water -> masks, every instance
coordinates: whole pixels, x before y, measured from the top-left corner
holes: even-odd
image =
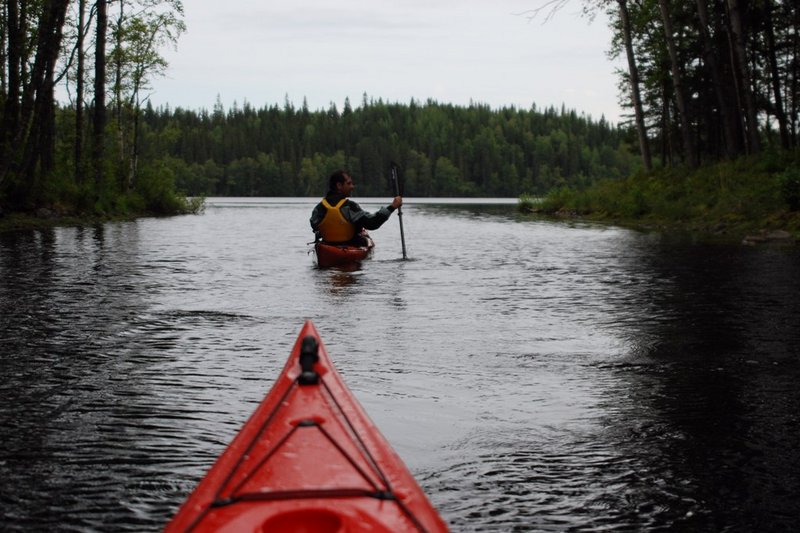
[[[0,530],[159,531],[262,398],[282,366],[305,318],[313,320],[343,377],[455,531],[790,531],[800,525],[800,427],[797,408],[800,403],[800,254],[799,249],[698,244],[690,240],[587,224],[529,220],[516,215],[513,203],[407,202],[403,212],[409,261],[402,261],[397,216],[373,234],[377,244],[374,256],[355,271],[317,270],[308,252],[310,199],[244,200],[213,200],[204,215],[0,234]]]

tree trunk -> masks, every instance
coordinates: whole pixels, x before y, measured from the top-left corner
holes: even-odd
[[[76,107],[75,136],[75,149],[74,153],[75,161],[75,178],[77,183],[83,183],[83,166],[82,162],[83,158],[84,102],[85,53],[84,49],[85,31],[85,8],[86,0],[79,0],[78,7],[77,59]]]
[[[36,32],[37,37],[36,52],[30,79],[22,93],[22,103],[19,119],[19,126],[14,139],[14,149],[22,156],[17,176],[19,180],[11,196],[22,205],[36,201],[36,178],[53,170],[55,162],[55,101],[54,96],[55,72],[62,40],[62,32],[69,0],[52,0],[43,6]]]
[[[25,36],[21,26],[19,8],[17,0],[9,0],[7,4],[6,22],[7,30],[3,30],[7,37],[8,83],[2,123],[2,132],[0,132],[0,187],[3,187],[10,177],[14,163],[14,140],[18,134],[22,75],[22,58]]]
[[[765,29],[767,49],[767,56],[774,101],[774,114],[778,121],[781,141],[783,148],[787,150],[790,146],[789,130],[788,132],[787,121],[781,91],[781,81],[778,67],[774,28],[773,23],[773,4],[772,0],[766,0],[765,5]]]
[[[8,9],[7,2],[0,3],[0,25],[3,25],[0,29],[0,65],[3,65],[0,69],[0,94],[6,95],[7,89],[7,74],[5,66],[6,65],[7,37],[7,33],[8,27],[7,23],[8,17],[7,18]]]
[[[757,114],[751,83],[750,71],[747,63],[747,59],[743,26],[738,5],[738,0],[727,0],[731,40],[732,65],[734,72],[738,73],[738,78],[737,88],[742,99],[745,110],[748,150],[751,154],[760,152],[760,141],[758,129]]]
[[[93,163],[96,186],[100,187],[104,177],[103,169],[105,152],[104,145],[104,133],[106,122],[105,84],[106,74],[106,57],[107,11],[107,0],[97,0],[96,44],[95,59],[95,98],[93,124]]]
[[[661,142],[661,157],[664,165],[670,167],[673,165],[674,148],[673,144],[672,125],[671,101],[668,95],[669,92],[667,79],[663,79],[660,83],[660,87],[662,98],[662,110],[661,125],[662,129]]]
[[[686,163],[692,168],[697,167],[697,156],[691,133],[691,127],[682,74],[675,44],[673,28],[667,0],[659,0],[659,5],[662,17],[666,44],[669,53],[672,79],[679,116],[681,134]]]
[[[800,94],[800,38],[797,31],[792,34],[791,73],[791,81],[790,94],[795,95]],[[790,114],[791,120],[791,139],[793,147],[798,145],[798,136],[797,125],[800,104],[797,97],[791,98],[791,110]],[[794,22],[794,28],[800,28],[800,8],[795,7],[793,10]]]
[[[643,107],[640,94],[638,69],[635,58],[632,41],[632,36],[630,20],[627,5],[627,0],[617,0],[619,5],[620,17],[623,28],[624,43],[628,62],[632,103],[634,108],[636,127],[644,166],[646,171],[652,170],[652,160],[644,117]]]
[[[124,126],[123,122],[122,73],[123,54],[122,50],[123,42],[123,35],[125,0],[119,0],[119,12],[116,25],[116,31],[114,37],[115,41],[114,60],[114,98],[118,151],[118,157],[120,188],[121,192],[127,192],[128,188],[127,172],[125,170],[125,163],[126,155]]]
[[[139,142],[140,109],[137,101],[137,104],[133,111],[134,115],[133,120],[133,129],[132,150],[130,164],[128,183],[129,190],[135,190],[137,185],[138,164],[139,150],[138,146]]]
[[[720,116],[722,123],[725,149],[725,153],[729,158],[734,157],[739,151],[739,138],[734,117],[734,113],[730,105],[724,82],[724,76],[709,33],[711,22],[708,11],[707,0],[696,0],[698,13],[699,31],[703,47],[705,61],[711,74],[714,91],[720,111]]]

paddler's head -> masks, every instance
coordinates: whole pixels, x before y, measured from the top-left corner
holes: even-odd
[[[329,193],[337,193],[344,197],[350,197],[355,187],[351,178],[344,170],[338,170],[331,175],[329,179]]]

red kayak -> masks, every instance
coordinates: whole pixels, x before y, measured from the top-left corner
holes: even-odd
[[[352,533],[447,532],[448,528],[402,461],[371,421],[335,369],[312,323],[307,320],[281,374],[263,401],[166,527],[164,532],[213,531],[289,533]]]
[[[318,266],[323,268],[347,265],[359,262],[367,257],[371,252],[375,244],[365,231],[362,235],[366,241],[365,246],[347,245],[336,245],[319,241],[315,243],[315,249]]]

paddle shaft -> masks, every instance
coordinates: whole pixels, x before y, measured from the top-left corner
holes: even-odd
[[[402,214],[402,208],[401,206],[397,208],[397,211],[400,227],[403,260],[407,259],[406,247],[405,243],[403,223]],[[394,183],[395,195],[400,196],[399,184],[396,167],[392,165],[391,173],[392,171],[392,178]]]

